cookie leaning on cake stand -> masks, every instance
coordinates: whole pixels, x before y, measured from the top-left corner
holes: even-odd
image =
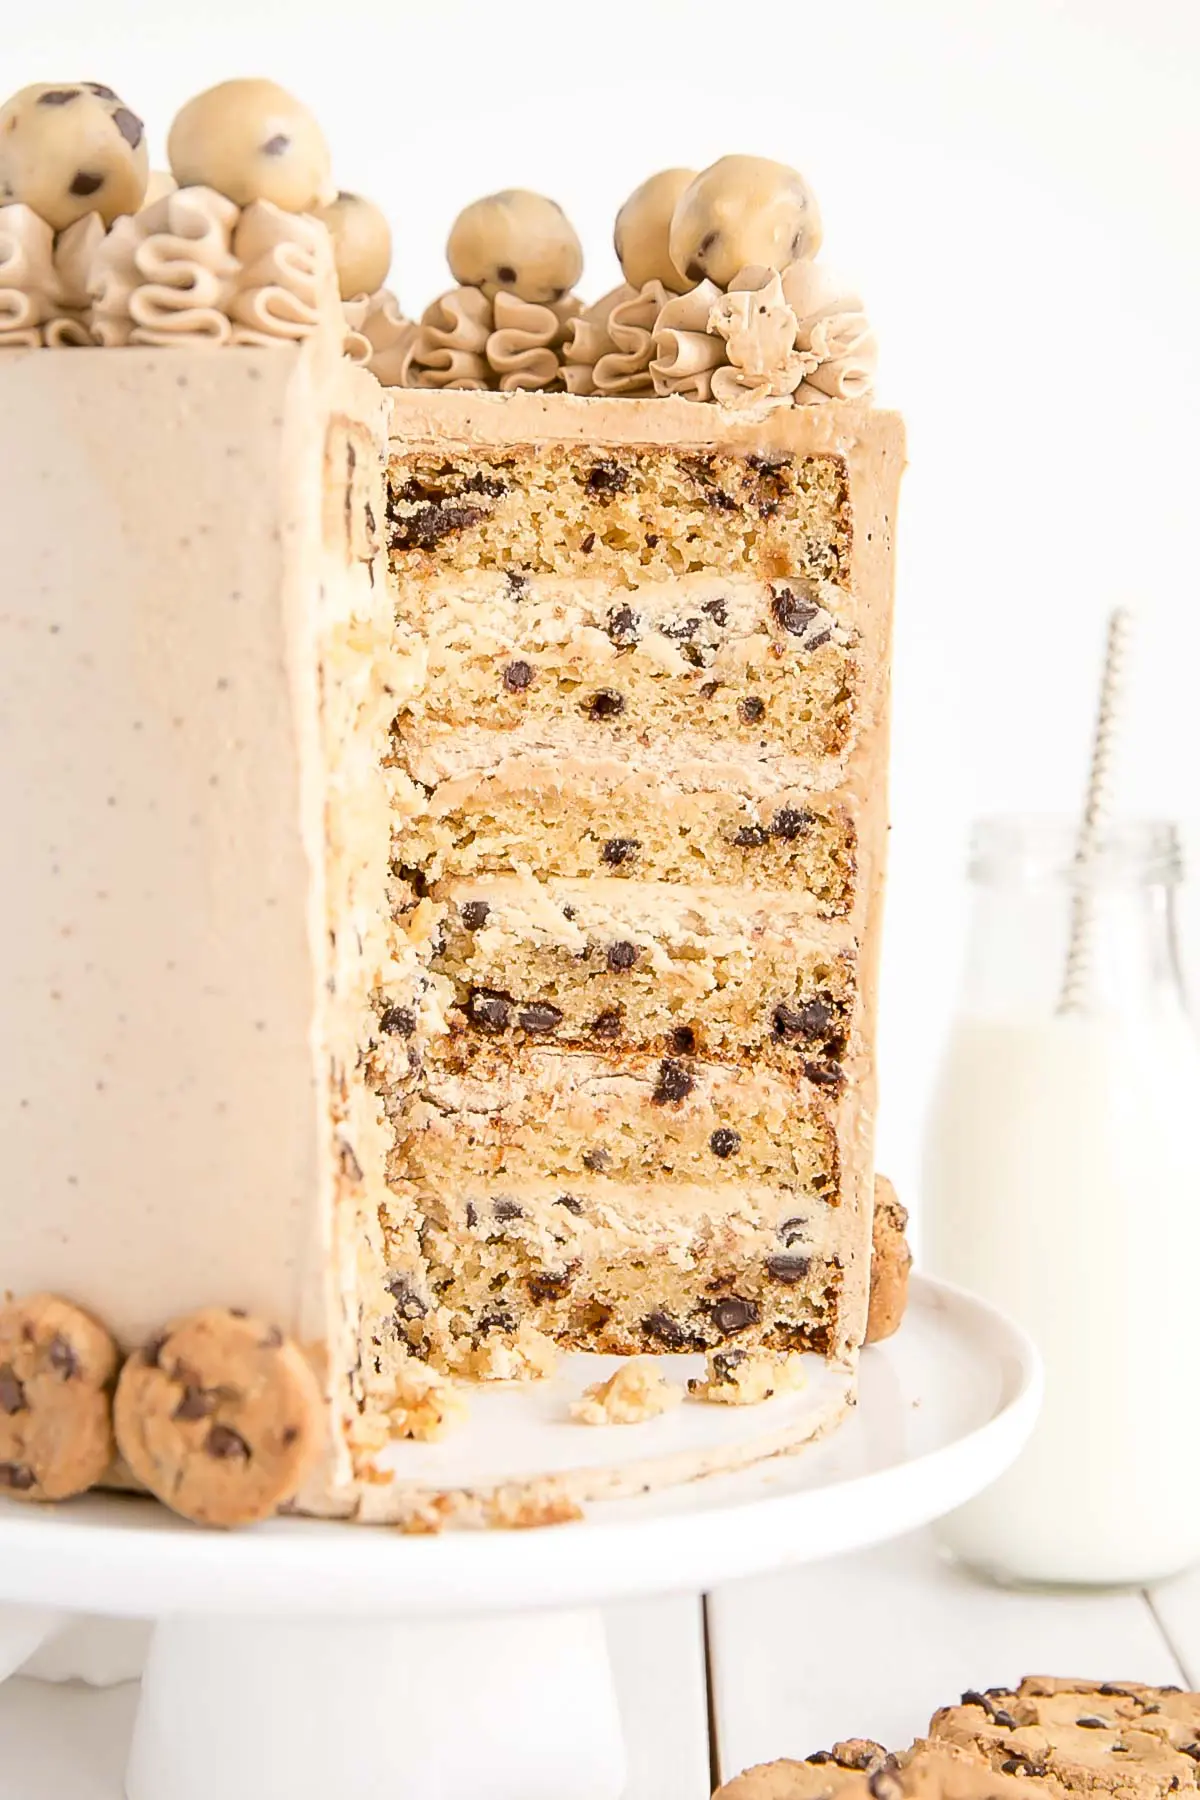
[[[223,1800],[375,1800],[381,1792],[405,1800],[618,1800],[624,1781],[621,1735],[600,1610],[607,1601],[703,1589],[750,1574],[820,1560],[901,1534],[950,1510],[989,1484],[1016,1456],[1032,1427],[1040,1398],[1040,1371],[1033,1346],[1000,1314],[957,1290],[920,1278],[897,1337],[863,1352],[856,1413],[826,1440],[740,1471],[588,1507],[584,1520],[539,1530],[452,1532],[425,1537],[284,1518],[237,1533],[196,1529],[141,1498],[92,1495],[55,1507],[0,1505],[0,1672],[11,1673],[43,1643],[50,1643],[50,1672],[69,1673],[68,1613],[156,1619],[129,1761],[127,1800],[210,1800],[212,1770],[220,1768]],[[449,1486],[562,1467],[569,1446],[628,1468],[657,1455],[673,1429],[758,1436],[770,1428],[818,1431],[845,1401],[836,1373],[817,1363],[805,1387],[752,1408],[688,1407],[640,1425],[585,1428],[563,1423],[564,1402],[603,1372],[603,1358],[566,1357],[555,1382],[493,1392],[476,1404],[470,1424],[443,1444],[398,1446],[423,1464],[417,1475]],[[103,1675],[92,1640],[85,1675]]]

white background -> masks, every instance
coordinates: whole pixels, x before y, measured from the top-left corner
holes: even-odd
[[[666,164],[701,166],[729,150],[766,154],[801,166],[816,188],[827,222],[826,259],[858,276],[878,324],[884,355],[880,398],[907,414],[911,461],[902,514],[895,730],[892,880],[885,958],[881,1159],[913,1197],[922,1111],[956,988],[966,890],[961,875],[968,821],[978,811],[1073,808],[1081,784],[1104,613],[1117,600],[1135,601],[1145,615],[1122,786],[1128,808],[1200,820],[1200,609],[1194,551],[1200,430],[1200,7],[1192,0],[666,0],[356,1],[324,0],[61,0],[49,7],[0,0],[2,85],[83,78],[111,83],[148,120],[157,158],[174,108],[198,88],[235,74],[270,74],[311,102],[333,140],[339,185],[371,193],[392,216],[398,246],[393,284],[411,312],[446,284],[440,249],[456,209],[504,184],[543,188],[563,203],[586,242],[585,294],[594,298],[617,278],[609,242],[615,207],[644,175]],[[1200,941],[1200,883],[1187,911],[1193,958]]]

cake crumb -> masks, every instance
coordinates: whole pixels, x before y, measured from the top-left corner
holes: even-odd
[[[572,1498],[549,1482],[505,1486],[498,1489],[487,1499],[485,1510],[487,1525],[499,1529],[527,1529],[579,1521],[584,1517],[581,1506]]]
[[[478,1380],[508,1382],[548,1379],[555,1372],[559,1352],[553,1340],[525,1321],[509,1341],[486,1342],[474,1349],[466,1360],[464,1371]]]
[[[427,1365],[410,1358],[402,1367],[396,1379],[392,1399],[386,1408],[389,1437],[426,1442],[438,1441],[466,1422],[470,1412],[465,1397],[456,1384]]]
[[[694,1399],[728,1405],[749,1405],[761,1403],[777,1395],[799,1389],[806,1380],[803,1355],[799,1352],[733,1351],[710,1351],[706,1358],[706,1377],[688,1381],[688,1392]]]
[[[683,1388],[667,1381],[651,1358],[637,1357],[626,1363],[607,1380],[588,1387],[581,1398],[571,1403],[569,1411],[572,1418],[581,1423],[596,1426],[639,1423],[661,1414],[683,1400]]]

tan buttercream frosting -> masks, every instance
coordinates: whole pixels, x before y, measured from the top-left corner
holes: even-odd
[[[389,289],[383,288],[373,294],[359,296],[343,303],[343,312],[347,326],[346,353],[353,361],[364,363],[383,386],[404,386],[414,345],[420,329],[419,325],[403,315],[397,297]]]
[[[774,397],[789,398],[818,363],[815,354],[796,350],[798,319],[784,297],[780,274],[756,267],[739,273],[727,293],[712,307],[708,328],[724,339],[727,365],[713,370],[712,396],[722,404],[739,405]]]
[[[649,366],[655,355],[654,328],[662,309],[672,296],[659,280],[651,280],[639,290],[624,282],[572,321],[563,353],[563,378],[568,391],[577,394],[635,395],[652,393],[655,389]]]
[[[87,307],[86,268],[96,245],[105,233],[100,217],[92,213],[70,225],[56,237],[50,225],[27,205],[14,204],[0,207],[0,348],[83,345],[93,341],[84,316]]]
[[[515,294],[501,289],[492,300],[475,287],[459,287],[440,296],[424,313],[411,348],[402,385],[421,388],[499,389],[505,391],[545,389],[557,384],[562,373],[560,352],[569,326],[582,304],[572,294],[548,305],[522,300]]]
[[[268,202],[255,202],[243,209],[211,188],[193,187],[171,192],[141,213],[118,221],[97,249],[92,268],[93,328],[99,343],[171,345],[180,341],[273,346],[309,335],[337,308],[336,276],[328,232],[313,218],[284,212]]]
[[[670,298],[661,309],[653,329],[654,356],[649,366],[655,393],[661,395],[681,394],[690,399],[708,400],[712,398],[712,373],[724,360],[724,343],[721,336],[709,333],[709,320],[713,310],[722,297],[722,290],[712,281],[705,280],[684,294]]]
[[[797,317],[797,349],[814,357],[816,363],[794,395],[798,403],[818,403],[832,398],[859,400],[871,397],[878,360],[878,344],[860,296],[834,270],[814,261],[799,261],[784,271],[781,282],[784,298]]]

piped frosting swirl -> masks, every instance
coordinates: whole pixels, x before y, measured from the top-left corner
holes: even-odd
[[[663,307],[672,296],[659,280],[652,280],[639,289],[623,283],[571,321],[563,353],[563,378],[568,391],[576,394],[637,395],[655,391],[650,366],[655,354],[654,328]]]
[[[580,302],[571,294],[549,305],[525,301],[502,289],[492,300],[475,287],[458,287],[437,298],[423,315],[410,350],[403,385],[416,388],[545,389],[558,384],[562,371],[561,351],[569,324],[580,310]]]
[[[14,203],[0,208],[0,348],[65,347],[93,342],[87,321],[87,269],[105,230],[98,214],[85,215],[56,236],[49,224],[28,206]]]

